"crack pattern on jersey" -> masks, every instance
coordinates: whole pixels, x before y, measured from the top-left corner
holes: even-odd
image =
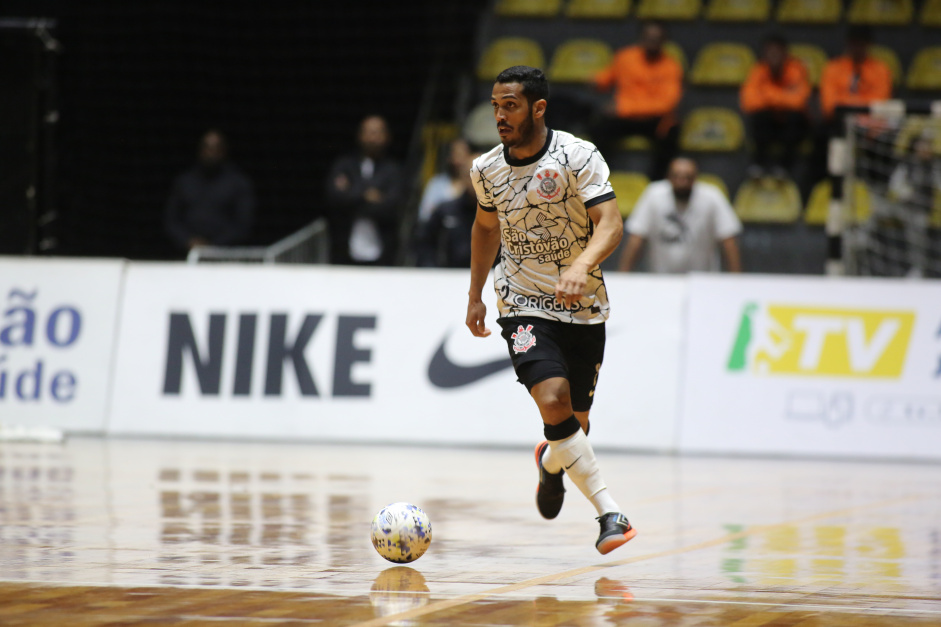
[[[561,275],[586,247],[593,231],[593,225],[586,207],[602,199],[613,198],[608,167],[600,153],[592,144],[561,131],[549,131],[548,146],[539,159],[509,163],[503,146],[498,146],[476,159],[471,169],[471,178],[481,208],[498,212],[501,242],[500,259],[494,271],[494,285],[501,317],[534,316],[571,323],[599,323],[607,319],[609,307],[602,271],[597,266],[590,271],[585,295],[570,308],[565,308],[555,300],[555,287]]]

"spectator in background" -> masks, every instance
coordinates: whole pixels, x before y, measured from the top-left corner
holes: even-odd
[[[254,219],[255,201],[252,183],[242,171],[227,160],[227,143],[223,133],[211,129],[200,139],[197,164],[175,179],[165,210],[165,231],[178,249],[186,250],[205,245],[229,246],[244,243],[249,237]]]
[[[630,236],[619,263],[619,271],[629,271],[633,269],[646,243],[649,243],[648,268],[654,273],[684,273],[694,271],[719,271],[719,265],[716,244],[720,244],[728,271],[741,272],[741,263],[736,237],[742,230],[741,224],[734,211],[720,190],[711,184],[696,182],[698,171],[696,163],[689,158],[679,158],[671,161],[667,180],[650,183],[639,199],[624,226]]]
[[[889,180],[889,199],[898,202],[888,206],[890,217],[899,219],[904,231],[909,265],[908,276],[915,278],[923,277],[925,273],[927,255],[930,244],[928,229],[936,197],[941,197],[941,161],[933,151],[933,136],[929,133],[924,132],[914,137],[903,161],[896,166]]]
[[[820,94],[822,112],[828,122],[833,122],[835,109],[839,106],[865,106],[876,101],[886,100],[891,97],[892,83],[891,71],[885,63],[869,56],[869,48],[873,39],[871,28],[866,26],[854,25],[849,28],[846,39],[846,52],[843,56],[830,60],[824,68],[821,79]]]
[[[433,176],[425,186],[418,210],[418,220],[419,224],[426,222],[431,216],[433,211],[443,202],[455,199],[466,190],[465,181],[469,167],[467,157],[470,152],[470,148],[467,142],[463,138],[459,138],[450,143],[446,171]]]
[[[824,119],[816,132],[814,153],[812,159],[810,185],[827,176],[827,159],[830,137],[842,135],[844,119],[835,112],[839,106],[867,106],[874,102],[886,100],[891,97],[892,85],[891,71],[884,62],[869,56],[869,51],[873,38],[871,29],[867,26],[855,25],[848,29],[846,39],[846,54],[830,60],[823,69],[820,86],[820,103]]]
[[[370,115],[361,121],[358,133],[359,150],[355,153],[338,159],[330,171],[327,183],[331,245],[331,262],[337,264],[380,265],[393,265],[397,251],[399,214],[405,188],[402,169],[398,163],[386,156],[391,138],[385,119],[377,115]]]
[[[599,73],[595,79],[597,87],[604,91],[615,89],[613,109],[604,112],[601,118],[592,128],[591,137],[604,154],[616,147],[617,140],[629,135],[643,135],[651,140],[653,151],[650,175],[651,180],[662,178],[677,149],[679,128],[676,110],[682,95],[683,69],[677,61],[664,53],[663,47],[667,36],[665,27],[657,22],[645,22],[642,26],[639,44],[621,49],[615,55],[610,66]]]
[[[433,211],[428,220],[420,223],[417,240],[417,266],[425,267],[469,268],[471,253],[471,233],[477,210],[477,198],[470,179],[469,172],[473,162],[482,153],[469,151],[465,154],[463,163],[456,164],[463,176],[458,177],[456,182],[460,187],[459,195],[438,205]]]
[[[807,135],[809,129],[807,103],[811,92],[811,86],[806,69],[800,61],[788,55],[788,43],[781,35],[770,35],[763,41],[761,59],[752,68],[740,92],[741,109],[749,116],[754,144],[753,164],[749,167],[748,176],[758,178],[768,173],[777,178],[786,178],[794,166],[798,146]],[[776,145],[780,146],[780,157],[773,156],[772,149]]]

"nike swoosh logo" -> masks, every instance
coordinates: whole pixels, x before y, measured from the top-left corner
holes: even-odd
[[[565,470],[569,470],[572,467],[580,460],[581,456],[580,456],[569,465],[564,467]]]
[[[433,386],[445,389],[451,389],[472,384],[486,377],[511,367],[512,363],[508,355],[496,360],[475,365],[467,366],[456,364],[450,360],[445,351],[448,335],[446,335],[434,354],[428,366],[428,377]]]

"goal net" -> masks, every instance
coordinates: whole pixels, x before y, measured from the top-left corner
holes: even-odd
[[[941,117],[902,113],[893,116],[852,115],[847,117],[847,169],[843,184],[844,257],[847,274],[900,277],[941,277],[941,252],[939,246],[941,223]]]

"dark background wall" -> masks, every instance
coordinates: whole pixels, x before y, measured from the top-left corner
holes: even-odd
[[[51,227],[59,243],[54,254],[111,255],[135,258],[165,258],[183,255],[170,249],[162,229],[162,211],[172,179],[193,162],[197,140],[205,129],[216,126],[229,136],[232,159],[254,179],[258,203],[255,243],[269,243],[316,218],[323,210],[321,189],[331,160],[352,147],[356,123],[367,113],[378,112],[388,117],[395,137],[395,154],[404,159],[431,67],[439,56],[452,66],[470,63],[476,9],[451,0],[415,0],[405,3],[370,0],[341,3],[292,0],[261,2],[209,0],[164,0],[160,1],[92,0],[45,2],[38,0],[0,5],[0,15],[40,15],[58,19],[54,33],[62,45],[57,70],[61,119],[57,129],[59,219]]]

